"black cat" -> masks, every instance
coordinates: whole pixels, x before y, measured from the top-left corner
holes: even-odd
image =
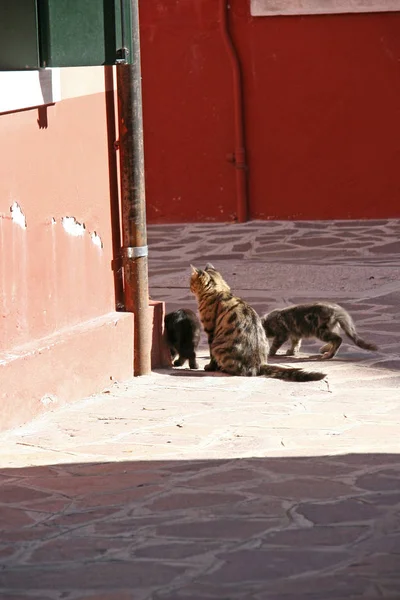
[[[165,330],[166,340],[170,349],[172,360],[178,353],[178,357],[174,362],[174,366],[182,366],[188,359],[190,369],[199,369],[196,359],[196,351],[199,344],[201,333],[201,325],[199,320],[195,313],[189,309],[179,309],[170,313],[165,316]]]

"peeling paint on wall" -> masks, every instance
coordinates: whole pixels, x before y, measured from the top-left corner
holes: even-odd
[[[73,217],[62,217],[62,224],[64,229],[68,234],[74,237],[79,237],[84,235],[85,231],[85,225],[80,223]]]
[[[52,394],[45,394],[41,399],[41,403],[46,406],[53,405],[51,404],[56,404],[58,401],[58,397]]]
[[[94,245],[95,245],[100,248],[103,248],[103,243],[99,235],[94,231],[94,232],[89,235],[91,235],[91,239]]]
[[[82,237],[86,231],[86,227],[84,223],[79,223],[75,217],[63,217],[61,220],[64,230],[70,235],[74,237]],[[96,246],[101,249],[103,248],[103,243],[101,237],[95,232],[89,233],[92,243]],[[53,217],[51,223],[55,225],[56,221]]]
[[[27,229],[26,219],[18,203],[14,202],[10,209],[12,221],[18,225],[23,229]]]

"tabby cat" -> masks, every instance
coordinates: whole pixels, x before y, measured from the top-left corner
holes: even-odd
[[[232,294],[229,286],[224,280],[221,275],[209,262],[203,270],[191,266],[192,272],[190,283],[190,290],[197,298],[200,316],[205,331],[208,336],[210,352],[210,363],[204,367],[206,371],[220,370],[232,375],[251,376],[263,375],[263,376],[292,381],[316,381],[324,378],[325,374],[317,372],[306,372],[301,369],[267,365],[267,360],[269,345],[259,317],[255,310],[242,299]]]
[[[342,339],[338,333],[341,326],[349,338],[359,347],[366,350],[374,351],[378,349],[376,345],[365,341],[358,336],[353,320],[347,311],[342,307],[336,304],[318,302],[310,304],[301,304],[279,310],[275,310],[263,316],[261,320],[267,336],[272,342],[269,355],[274,356],[278,350],[289,338],[290,346],[285,355],[292,356],[299,353],[302,338],[311,338],[315,337],[326,343],[321,349],[322,359],[330,359],[334,357],[342,343]]]
[[[201,325],[199,320],[195,313],[189,309],[179,309],[166,315],[164,320],[166,340],[173,360],[178,353],[178,357],[174,362],[174,366],[182,366],[188,359],[190,369],[198,369],[198,364],[196,360],[196,351],[199,344],[201,333]]]

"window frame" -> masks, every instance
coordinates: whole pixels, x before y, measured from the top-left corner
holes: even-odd
[[[250,0],[251,15],[257,17],[263,16],[304,15],[321,15],[355,13],[400,12],[400,0],[322,0],[289,0]]]

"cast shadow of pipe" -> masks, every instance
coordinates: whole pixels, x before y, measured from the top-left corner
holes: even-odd
[[[116,310],[120,311],[124,311],[125,307],[124,296],[124,285],[121,251],[120,204],[118,182],[118,170],[116,148],[115,144],[117,139],[116,120],[116,113],[114,83],[113,67],[105,66],[104,71],[105,99],[105,113],[107,132],[108,162],[109,193],[110,201],[110,213],[112,237],[112,251],[113,255],[111,264],[111,268],[113,272],[115,301]]]

